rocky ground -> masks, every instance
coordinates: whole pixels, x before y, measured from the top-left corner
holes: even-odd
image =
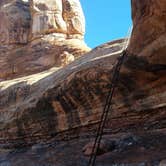
[[[159,131],[154,131],[143,133],[121,133],[109,135],[111,133],[107,133],[103,138],[106,142],[107,147],[111,149],[104,153],[98,154],[97,159],[96,166],[165,166],[166,162],[166,147],[165,143],[166,137],[166,130],[157,130]],[[84,137],[74,138],[72,140],[60,141],[60,142],[52,140],[47,143],[43,144],[37,144],[31,147],[25,148],[21,148],[12,150],[0,151],[0,165],[3,166],[64,166],[87,166],[88,161],[89,157],[85,156],[83,151],[83,147],[90,141],[92,141],[92,137],[89,135],[84,135]]]

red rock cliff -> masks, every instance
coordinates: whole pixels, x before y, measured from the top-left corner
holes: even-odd
[[[120,40],[111,42],[98,47],[69,65],[57,71],[53,68],[44,72],[12,80],[6,81],[0,83],[0,129],[1,147],[14,147],[25,146],[43,142],[45,143],[53,138],[56,140],[69,140],[73,138],[77,138],[72,147],[66,145],[67,150],[63,150],[64,156],[54,149],[49,148],[45,148],[45,152],[48,150],[47,154],[39,153],[43,158],[49,155],[43,163],[46,161],[52,164],[69,165],[74,165],[77,160],[80,166],[85,164],[86,158],[82,158],[79,146],[79,138],[91,137],[94,132],[95,128],[94,124],[98,122],[105,102],[105,98],[111,83],[112,72],[118,57],[119,57],[125,40]],[[160,162],[165,156],[165,148],[164,141],[166,137],[165,133],[166,123],[166,77],[165,73],[166,69],[165,51],[166,53],[165,42],[165,12],[166,8],[164,0],[153,1],[149,0],[145,1],[141,0],[132,0],[133,30],[128,50],[128,54],[125,60],[120,73],[120,78],[113,101],[113,110],[108,119],[105,132],[121,136],[120,132],[139,135],[140,137],[132,137],[132,141],[126,141],[128,145],[134,145],[128,149],[120,141],[115,151],[111,153],[111,158],[108,154],[99,158],[99,162],[104,166],[109,164],[114,165],[115,163],[120,164],[128,163],[133,166],[138,165],[157,165],[164,163],[164,161]],[[14,159],[8,157],[5,162],[12,162],[20,161],[17,155],[16,154]],[[34,162],[28,155],[31,152],[35,152],[33,148],[32,151],[23,153],[24,157],[28,157],[29,161]],[[70,156],[70,160],[65,158],[65,156]],[[125,148],[118,149],[121,145]],[[57,155],[54,155],[55,150]]]

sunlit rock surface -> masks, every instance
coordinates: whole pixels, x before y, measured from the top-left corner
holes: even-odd
[[[50,1],[40,0],[32,0],[31,5],[32,14],[33,18],[32,33],[35,37],[38,33],[39,35],[52,32],[58,33],[62,33],[58,35],[60,35],[71,38],[83,38],[85,31],[85,20],[83,12],[79,1],[77,0],[54,0]]]
[[[65,65],[61,60],[64,52],[65,51],[72,55],[75,59],[82,55],[90,50],[84,42],[85,25],[85,21],[82,9],[79,0],[68,0],[64,1],[54,0],[12,0],[10,1],[2,1],[0,5],[0,18],[1,16],[0,25],[0,80],[9,79],[36,73],[50,68],[54,66],[61,67]],[[71,62],[66,59],[66,62]]]

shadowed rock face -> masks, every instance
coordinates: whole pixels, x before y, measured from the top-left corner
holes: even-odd
[[[6,148],[21,147],[40,143],[41,148],[36,149],[44,149],[43,152],[35,150],[35,156],[33,156],[35,147],[29,150],[11,155],[11,156],[2,151],[1,155],[3,159],[0,163],[7,162],[12,162],[16,166],[18,162],[25,163],[17,157],[21,155],[28,160],[27,165],[41,162],[41,164],[50,163],[50,165],[58,164],[62,166],[74,165],[75,161],[78,161],[76,165],[86,165],[87,158],[82,157],[80,152],[81,150],[80,145],[83,147],[87,142],[78,142],[87,137],[91,138],[96,130],[96,125],[99,120],[111,82],[112,73],[122,48],[124,44],[124,40],[120,40],[111,42],[98,47],[75,61],[69,65],[57,71],[56,67],[37,74],[6,81],[0,82],[0,146]],[[121,70],[119,79],[112,104],[113,109],[108,118],[105,133],[118,134],[118,137],[122,137],[121,132],[125,133],[134,133],[133,139],[123,139],[114,147],[118,148],[111,152],[99,157],[98,165],[105,166],[109,164],[115,165],[115,160],[118,165],[126,163],[132,166],[148,165],[157,166],[163,163],[166,157],[164,141],[165,140],[166,116],[166,78],[165,73],[166,69],[165,52],[165,39],[164,32],[162,37],[158,28],[151,32],[149,26],[145,26],[145,22],[149,20],[155,25],[155,22],[161,23],[165,15],[163,6],[158,9],[159,17],[148,13],[156,9],[155,7],[151,8],[154,4],[149,1],[133,0],[132,3],[134,25],[130,43],[128,49],[128,53]],[[144,37],[144,33],[141,34],[137,27],[145,31],[149,41],[148,43]],[[61,144],[63,140],[72,140],[72,144]],[[48,148],[44,148],[43,144],[47,142]],[[55,157],[49,156],[47,152],[51,152]],[[38,154],[42,155],[42,161],[37,156]],[[60,148],[54,144],[58,141]],[[153,38],[153,33],[157,37]],[[65,158],[70,155],[70,159]],[[32,156],[27,158],[30,153]],[[138,22],[142,19],[145,21]],[[133,146],[129,147],[132,142]],[[164,1],[157,1],[162,3]]]
[[[85,21],[82,9],[79,0],[68,0],[64,1],[54,0],[11,0],[9,1],[2,1],[0,5],[0,18],[1,16],[0,25],[0,80],[10,79],[16,77],[23,76],[35,73],[48,69],[53,66],[60,67],[65,65],[61,59],[63,59],[64,51],[73,56],[72,60],[89,51],[91,49],[86,46],[83,39],[85,31]],[[64,61],[69,63],[67,57]]]
[[[166,55],[165,57],[166,49],[166,13],[166,5],[165,0],[156,0],[158,1],[150,0],[145,0],[147,1],[142,0],[136,1],[138,0],[132,0],[132,10],[133,26],[133,30],[129,47],[129,52],[136,55],[142,56],[148,59],[149,62],[156,63],[165,64],[166,60]]]

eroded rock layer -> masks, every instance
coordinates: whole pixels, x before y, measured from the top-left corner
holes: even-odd
[[[69,131],[75,128],[80,129],[74,134],[79,135],[81,131],[80,127],[92,124],[98,122],[109,87],[113,68],[120,53],[119,49],[122,48],[123,44],[118,42],[108,44],[94,50],[65,68],[55,72],[56,69],[31,76],[9,81],[2,82],[0,83],[1,91],[0,95],[1,103],[1,134],[1,143],[8,146],[21,144],[26,145],[53,137],[58,133],[64,131]],[[165,127],[165,110],[166,105],[165,88],[166,79],[164,72],[150,64],[146,61],[134,56],[128,56],[126,59],[120,75],[120,78],[113,102],[113,110],[112,115],[106,126],[111,128],[112,132],[123,131],[147,130]]]
[[[4,152],[1,152],[2,159],[1,163],[7,162],[17,163],[18,162],[22,163],[23,161],[19,160],[17,155],[23,154],[22,156],[28,160],[27,165],[34,162],[43,164],[48,163],[52,165],[58,164],[66,166],[71,165],[76,162],[76,165],[86,165],[87,158],[81,157],[80,144],[82,148],[87,142],[82,143],[78,141],[88,137],[91,138],[96,130],[96,125],[99,121],[101,113],[111,82],[113,71],[124,44],[125,40],[118,40],[98,47],[70,64],[59,70],[55,67],[37,74],[6,81],[0,82],[0,145],[4,148],[9,148],[22,147],[32,145],[31,149],[15,154],[11,157]],[[166,118],[166,85],[165,34],[164,25],[162,35],[159,26],[164,22],[165,16],[165,9],[164,0],[160,0],[156,2],[149,0],[145,1],[132,0],[133,19],[134,25],[130,43],[128,47],[127,54],[120,72],[120,76],[112,103],[113,110],[110,112],[104,133],[110,134],[118,134],[115,140],[115,146],[111,152],[99,157],[98,161],[98,165],[102,166],[114,164],[124,165],[124,163],[133,166],[147,165],[158,166],[162,166],[165,161],[166,156],[164,143],[165,138]],[[72,143],[67,142],[65,145],[59,143],[59,148],[55,144],[59,141],[62,143],[62,140],[72,140]],[[149,20],[155,28],[151,31],[146,24]],[[126,133],[131,133],[129,137],[123,138]],[[38,154],[42,155],[42,160],[36,157]],[[69,55],[65,52],[63,56]],[[39,150],[44,149],[41,154]],[[117,141],[117,137],[122,138]],[[32,154],[27,159],[27,155]],[[34,152],[36,158],[34,159]],[[53,144],[49,143],[53,141]]]
[[[123,47],[123,40],[109,45],[103,46],[104,48],[97,49],[91,52],[92,53],[87,55],[65,68],[59,70],[55,69],[31,76],[21,78],[14,80],[2,82],[0,84],[1,89],[0,98],[1,118],[2,126],[1,138],[5,137],[7,138],[10,131],[13,136],[13,141],[21,136],[29,138],[29,133],[34,133],[28,142],[35,141],[31,139],[38,140],[38,136],[43,138],[46,136],[50,137],[52,133],[55,133],[88,124],[91,121],[98,121],[98,117],[94,117],[92,113],[98,112],[100,114],[102,104],[103,104],[105,93],[108,89],[108,84],[111,78],[109,73],[112,66],[108,60],[110,58],[114,61],[110,62],[115,64],[115,60],[119,53],[117,52]],[[106,61],[103,61],[103,57],[109,55],[107,54],[112,52],[116,52],[117,56],[108,56]],[[19,131],[23,132],[23,135],[18,136]],[[97,80],[102,78],[101,85]],[[12,97],[8,96],[12,93]],[[92,105],[94,101],[96,105]],[[42,126],[45,127],[41,130]],[[8,131],[11,126],[12,128]]]
[[[85,31],[85,21],[82,9],[79,0],[68,0],[64,1],[54,0],[51,1],[47,0],[42,1],[32,0],[12,0],[10,1],[5,1],[1,2],[0,11],[0,18],[1,16],[0,25],[0,80],[10,79],[16,77],[23,76],[35,73],[42,71],[54,66],[61,67],[71,62],[76,58],[90,50],[86,45],[83,40]]]

